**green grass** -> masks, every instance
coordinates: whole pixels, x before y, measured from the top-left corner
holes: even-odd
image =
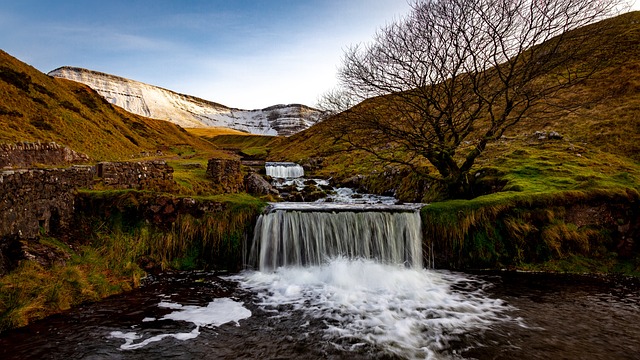
[[[245,134],[241,135],[235,134],[221,134],[212,136],[204,135],[200,135],[205,139],[220,149],[232,151],[242,156],[257,159],[265,159],[272,145],[280,141],[281,139],[273,136],[253,135]]]
[[[25,325],[30,321],[50,315],[87,301],[96,301],[107,296],[131,289],[139,284],[143,272],[135,262],[135,257],[140,253],[135,249],[139,246],[133,239],[121,236],[100,237],[100,243],[82,246],[75,250],[58,240],[50,238],[42,238],[39,243],[56,251],[64,253],[67,260],[63,263],[57,263],[50,267],[45,267],[32,260],[22,261],[18,268],[0,279],[0,331]]]

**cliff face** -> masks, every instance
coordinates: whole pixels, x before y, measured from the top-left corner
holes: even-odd
[[[111,103],[133,113],[151,118],[170,121],[183,127],[226,127],[255,134],[270,135],[290,135],[308,128],[320,119],[321,111],[299,104],[279,105],[257,110],[246,110],[229,108],[223,105],[136,81],[112,75],[75,67],[62,67],[52,71],[47,75],[67,79],[86,84],[97,92]]]

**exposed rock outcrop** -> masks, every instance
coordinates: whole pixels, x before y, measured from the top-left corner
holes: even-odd
[[[320,120],[323,114],[320,110],[299,104],[279,105],[257,110],[246,110],[230,108],[220,104],[191,96],[177,93],[163,88],[116,76],[95,71],[73,67],[62,67],[49,72],[50,76],[68,79],[86,84],[97,92],[109,102],[135,114],[157,119],[170,121],[183,127],[226,127],[255,134],[272,135],[290,135],[303,130]]]

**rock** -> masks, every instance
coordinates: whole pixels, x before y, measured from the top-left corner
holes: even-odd
[[[247,193],[258,195],[268,195],[270,194],[277,195],[278,191],[270,184],[263,177],[256,173],[251,173],[245,176],[244,182]]]
[[[547,139],[547,133],[543,131],[535,131],[533,135],[536,139],[540,140],[544,140]]]
[[[182,127],[225,127],[255,134],[288,136],[303,130],[318,122],[325,115],[323,111],[299,104],[277,105],[262,109],[246,110],[228,107],[223,105],[125,78],[85,69],[72,67],[62,67],[51,71],[48,75],[67,79],[86,84],[93,89],[110,103],[118,106],[130,112],[147,117],[166,120]],[[156,101],[163,98],[167,101]]]
[[[538,140],[559,140],[563,139],[563,136],[559,133],[555,131],[548,131],[550,132],[542,131],[535,131],[533,135],[533,137],[537,139]]]
[[[548,138],[551,140],[559,140],[563,139],[563,136],[559,133],[555,131],[550,131],[548,134]]]

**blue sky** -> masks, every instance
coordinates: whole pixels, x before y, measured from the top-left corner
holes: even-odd
[[[45,73],[64,65],[83,67],[133,79],[238,108],[255,109],[282,103],[301,103],[313,106],[320,95],[336,85],[335,74],[345,48],[352,44],[369,41],[379,27],[409,12],[408,0],[110,0],[56,1],[48,0],[0,0],[0,48]],[[635,9],[640,9],[640,1],[636,1]]]
[[[249,109],[261,108],[281,103],[300,103],[314,105],[319,95],[336,84],[335,75],[344,49],[351,44],[369,41],[379,27],[407,13],[410,9],[406,0],[184,0],[71,1],[0,0],[0,48],[45,73],[63,65],[77,66],[122,76],[235,107]]]

